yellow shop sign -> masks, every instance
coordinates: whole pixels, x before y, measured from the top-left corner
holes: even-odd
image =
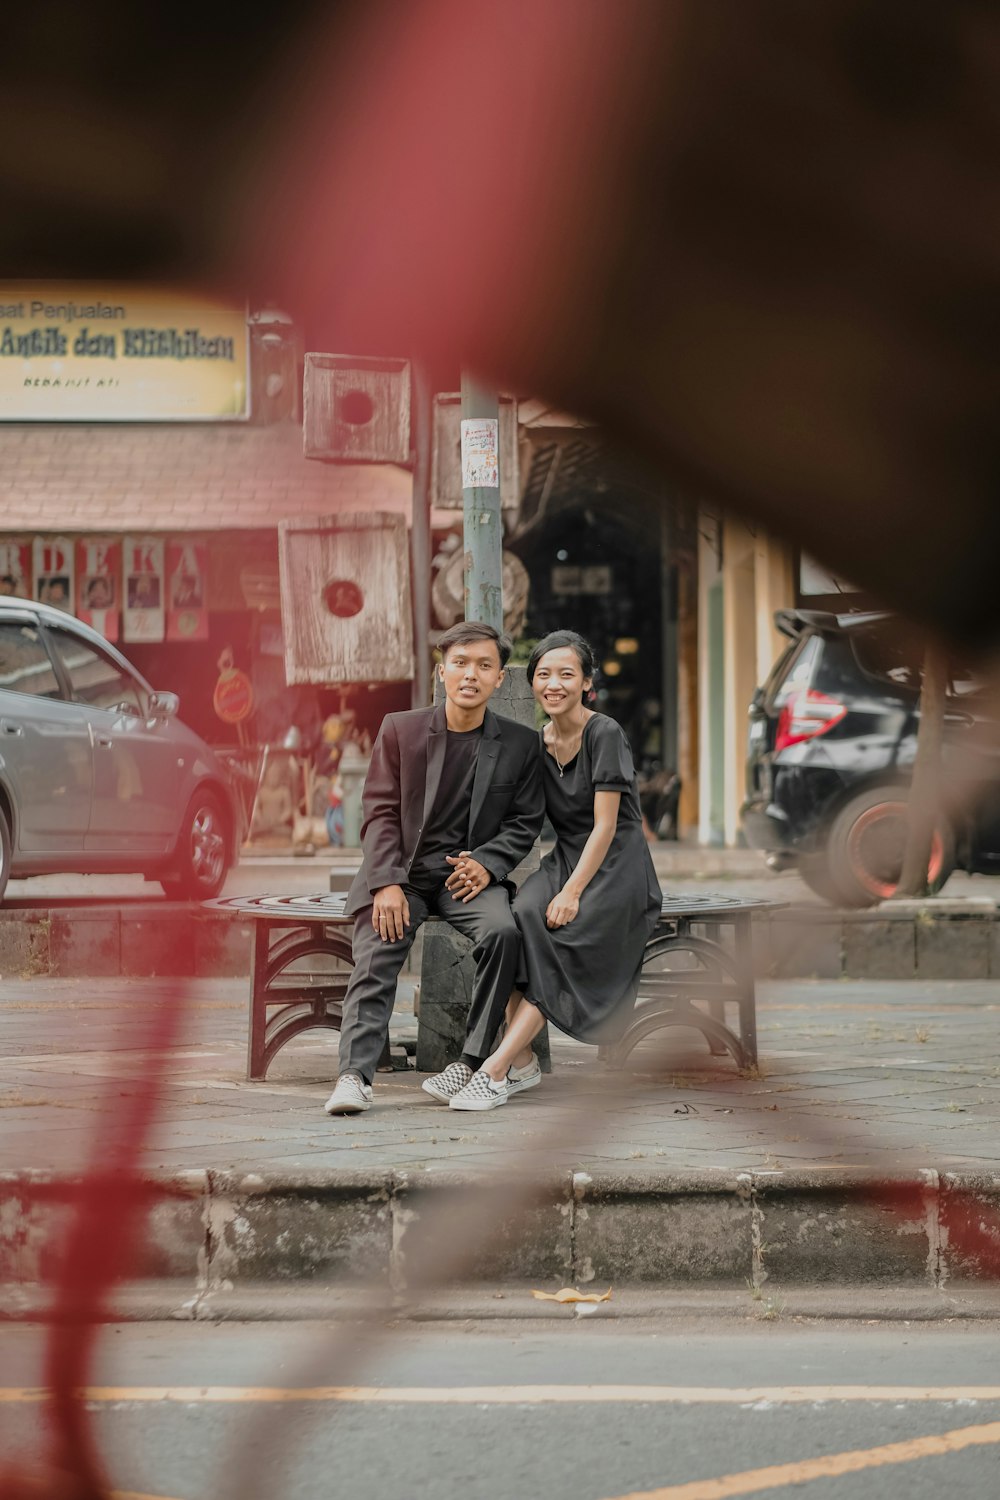
[[[0,421],[183,421],[244,419],[249,413],[247,316],[245,305],[186,290],[166,290],[158,287],[49,283],[0,283]]]

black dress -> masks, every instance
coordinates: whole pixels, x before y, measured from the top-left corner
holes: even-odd
[[[645,945],[655,928],[661,909],[661,892],[643,831],[630,745],[619,725],[605,715],[594,714],[584,726],[580,751],[561,771],[553,757],[542,744],[543,778],[547,812],[558,841],[521,888],[511,906],[523,936],[522,991],[560,1031],[585,1042],[612,1041],[623,1030],[635,1000]],[[549,904],[569,878],[594,827],[594,792],[621,792],[616,832],[603,862],[582,894],[577,918],[561,928],[548,929],[544,917]]]

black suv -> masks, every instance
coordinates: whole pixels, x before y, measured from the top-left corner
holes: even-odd
[[[778,868],[795,867],[815,893],[838,905],[867,906],[892,896],[898,882],[906,836],[907,799],[916,745],[923,644],[886,613],[831,614],[787,609],[774,615],[777,626],[790,643],[751,702],[747,770],[747,799],[741,812],[748,844],[769,853],[769,863]],[[973,674],[954,662],[950,665],[944,749],[946,783],[964,789],[956,811],[935,832],[929,871],[930,889],[940,889],[954,869],[1000,874],[1000,745],[995,706]]]

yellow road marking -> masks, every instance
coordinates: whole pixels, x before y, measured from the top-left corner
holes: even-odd
[[[511,1404],[628,1402],[643,1403],[708,1404],[797,1403],[828,1401],[948,1402],[962,1400],[1000,1401],[1000,1387],[811,1386],[734,1388],[591,1386],[380,1387],[85,1387],[78,1395],[90,1402],[255,1403],[318,1401],[387,1404]],[[1000,1421],[861,1450],[856,1450],[617,1496],[613,1500],[725,1500],[808,1481],[960,1452],[974,1446],[1000,1445]],[[42,1387],[0,1388],[0,1403],[44,1402],[49,1393]],[[113,1500],[164,1500],[168,1497],[113,1490]]]
[[[731,1388],[628,1385],[494,1385],[451,1387],[305,1387],[299,1388],[220,1386],[97,1386],[81,1388],[79,1398],[92,1403],[214,1403],[218,1404],[316,1402],[391,1404],[507,1405],[514,1404],[598,1404],[602,1403],[750,1405],[755,1403],[800,1404],[823,1402],[909,1402],[1000,1401],[1000,1386],[844,1386],[828,1385]],[[0,1388],[0,1404],[46,1402],[49,1392],[43,1387]]]
[[[111,1500],[172,1500],[168,1497],[137,1492],[127,1491],[113,1490],[110,1492]]]
[[[720,1478],[690,1482],[619,1496],[614,1500],[730,1500],[762,1491],[914,1460],[959,1452],[968,1447],[1000,1443],[1000,1423],[991,1423],[864,1450],[857,1450],[724,1476]]]

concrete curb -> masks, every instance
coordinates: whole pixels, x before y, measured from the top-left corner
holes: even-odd
[[[721,1173],[575,1172],[519,1183],[522,1207],[493,1222],[497,1178],[431,1169],[425,1172],[303,1172],[278,1176],[201,1170],[146,1178],[141,1187],[150,1202],[146,1237],[134,1270],[138,1281],[169,1285],[173,1316],[197,1316],[206,1298],[218,1306],[258,1288],[359,1296],[364,1285],[418,1293],[428,1270],[442,1272],[449,1288],[529,1282],[537,1287],[631,1285],[666,1291],[729,1291],[761,1301],[809,1286],[842,1293],[891,1287],[953,1295],[989,1287],[1000,1266],[1000,1174],[920,1172],[915,1180],[829,1172]],[[81,1179],[27,1170],[0,1175],[0,1288],[0,1313],[19,1318],[44,1299],[57,1269],[59,1247],[80,1193]],[[459,1263],[447,1264],[451,1250],[468,1225],[489,1225],[488,1238]]]
[[[576,1306],[533,1300],[531,1281],[457,1287],[433,1297],[414,1298],[402,1293],[363,1297],[358,1290],[305,1284],[253,1285],[230,1291],[218,1290],[190,1297],[171,1280],[132,1283],[115,1291],[102,1321],[107,1323],[186,1322],[296,1322],[316,1324],[461,1322],[466,1324],[547,1323],[595,1319],[603,1321],[734,1320],[769,1323],[784,1320],[915,1322],[1000,1320],[1000,1286],[966,1286],[959,1291],[907,1286],[841,1288],[798,1286],[757,1295],[753,1289],[665,1289],[616,1283],[608,1303]],[[0,1322],[52,1322],[54,1309],[48,1288],[0,1282]]]
[[[25,977],[230,977],[250,974],[252,926],[186,903],[138,901],[126,904],[98,904],[82,906],[12,907],[0,909],[0,975]]]
[[[774,978],[958,980],[1000,978],[1000,920],[995,902],[981,897],[956,900],[935,898],[925,901],[888,902],[867,910],[845,911],[820,906],[794,907],[762,914],[752,925],[757,974]]]

